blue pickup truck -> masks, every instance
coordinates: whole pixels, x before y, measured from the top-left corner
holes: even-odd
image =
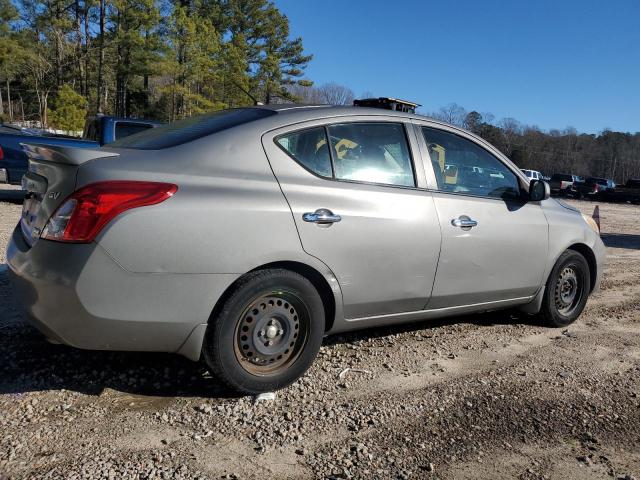
[[[48,134],[28,129],[4,125],[0,126],[0,183],[20,184],[22,178],[28,167],[28,159],[20,144],[25,143],[34,143],[66,146],[80,148],[94,148],[111,143],[118,139],[158,126],[160,122],[148,120],[121,118],[109,116],[97,116],[87,120],[82,139],[59,135]]]

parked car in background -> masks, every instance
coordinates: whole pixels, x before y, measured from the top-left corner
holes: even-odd
[[[574,183],[582,181],[582,178],[576,175],[571,174],[555,173],[551,178],[549,182],[552,194],[555,194],[563,196],[577,196],[578,192]]]
[[[612,180],[604,178],[594,177],[588,177],[583,181],[574,183],[574,188],[577,193],[577,198],[581,198],[586,197],[592,199],[598,198],[599,199],[605,199],[607,192],[613,191],[615,184]]]
[[[83,136],[84,139],[97,142],[101,145],[109,144],[119,139],[162,125],[162,122],[142,119],[131,119],[118,117],[98,115],[90,118],[86,121]]]
[[[27,191],[20,223],[13,232],[6,255],[15,294],[36,326],[54,341],[86,349],[176,352],[196,361],[202,358],[217,377],[237,391],[252,394],[279,389],[297,380],[314,361],[324,335],[357,329],[516,307],[553,327],[567,326],[581,314],[589,294],[599,287],[605,249],[593,220],[550,197],[547,183],[527,178],[511,161],[486,141],[464,130],[416,114],[361,107],[271,105],[218,112],[176,122],[123,139],[100,149],[82,149],[29,143],[30,170],[23,178]]]
[[[34,129],[27,129],[11,126],[0,126],[0,183],[20,184],[22,177],[27,171],[27,157],[20,144],[27,142],[79,148],[97,148],[103,145],[111,143],[118,139],[158,126],[161,122],[139,119],[130,119],[107,116],[98,116],[87,119],[83,139],[61,135],[50,134]]]
[[[602,199],[615,202],[626,202],[636,204],[640,204],[640,179],[630,179],[622,186],[615,185],[613,189],[605,191]]]
[[[599,192],[603,192],[615,189],[616,185],[612,179],[608,179],[599,177],[586,177],[585,183],[589,184],[593,184],[598,186]]]
[[[534,170],[525,169],[521,169],[521,170],[529,179],[538,180],[543,180],[544,178],[541,172]]]

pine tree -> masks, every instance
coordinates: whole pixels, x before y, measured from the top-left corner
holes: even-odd
[[[70,133],[74,133],[82,130],[85,120],[87,104],[85,97],[76,93],[72,87],[68,84],[64,84],[58,91],[54,103],[53,108],[48,114],[50,125],[55,128]]]

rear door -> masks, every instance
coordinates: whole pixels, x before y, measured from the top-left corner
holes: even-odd
[[[336,275],[342,292],[345,318],[356,318],[420,310],[424,308],[432,289],[440,246],[440,232],[432,194],[417,187],[425,187],[424,171],[420,164],[415,169],[414,160],[418,148],[412,127],[397,117],[350,117],[346,119],[312,122],[281,129],[264,135],[263,143],[271,165],[291,208],[304,250],[323,261]]]
[[[534,295],[542,284],[545,262],[539,260],[547,257],[548,241],[548,227],[546,218],[539,203],[528,203],[521,200],[521,185],[515,168],[503,161],[486,146],[478,143],[471,137],[459,131],[420,124],[419,129],[430,184],[442,231],[442,246],[438,268],[429,308],[442,308],[512,300]],[[442,165],[457,169],[457,176],[445,176]]]

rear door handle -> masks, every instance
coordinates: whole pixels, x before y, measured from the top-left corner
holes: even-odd
[[[314,213],[308,212],[303,214],[302,217],[305,222],[308,222],[320,224],[330,224],[342,221],[341,220],[341,216],[334,213],[327,209],[317,209]]]
[[[477,226],[478,222],[465,215],[461,215],[460,217],[452,219],[451,223],[454,227],[458,227],[464,230],[469,230],[473,227]]]

